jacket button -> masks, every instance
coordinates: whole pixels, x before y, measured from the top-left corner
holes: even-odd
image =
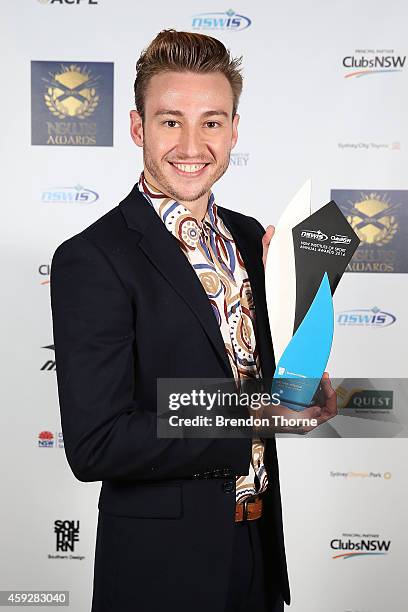
[[[231,479],[226,479],[222,486],[224,492],[226,493],[230,493],[234,491],[235,491],[235,481]]]

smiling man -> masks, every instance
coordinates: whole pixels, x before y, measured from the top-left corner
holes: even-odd
[[[159,439],[156,433],[156,384],[158,378],[230,378],[236,380],[272,375],[275,367],[265,300],[263,260],[274,228],[265,231],[257,220],[216,204],[212,186],[228,169],[230,154],[238,138],[238,102],[242,87],[239,59],[233,59],[220,41],[204,35],[168,30],[160,33],[138,59],[135,86],[136,110],[131,111],[131,137],[143,151],[144,167],[131,193],[115,208],[57,248],[51,265],[51,294],[59,396],[66,453],[72,472],[82,482],[101,481],[94,575],[92,612],[248,612],[279,612],[290,600],[283,535],[275,438]]]

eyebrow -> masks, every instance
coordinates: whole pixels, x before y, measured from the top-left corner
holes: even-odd
[[[178,110],[159,109],[159,110],[155,112],[154,116],[171,115],[181,117],[185,115],[180,111]],[[215,115],[220,116],[225,116],[227,119],[229,116],[227,112],[223,110],[210,110],[203,113],[202,112],[202,117],[207,117]]]

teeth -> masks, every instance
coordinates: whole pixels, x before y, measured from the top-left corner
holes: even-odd
[[[173,163],[174,166],[180,170],[184,172],[191,172],[189,173],[195,172],[201,169],[206,165],[204,164],[179,164]]]

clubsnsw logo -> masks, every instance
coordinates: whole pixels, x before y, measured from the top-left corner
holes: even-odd
[[[338,243],[345,244],[350,244],[351,242],[351,238],[348,237],[348,236],[336,234],[331,236],[331,242],[333,243],[340,244]]]
[[[395,53],[394,49],[356,49],[354,54],[344,56],[342,59],[342,66],[348,70],[344,76],[347,79],[353,77],[358,78],[369,75],[390,72],[400,72],[404,69],[406,61],[406,56],[399,55]]]
[[[386,327],[392,325],[396,320],[396,316],[390,313],[383,311],[377,307],[370,309],[357,309],[340,312],[337,317],[337,323],[340,325],[367,327],[372,327],[376,328],[381,327]]]
[[[244,30],[251,25],[251,21],[248,17],[238,14],[234,10],[230,9],[224,12],[205,12],[194,15],[192,19],[192,30],[215,30],[238,31]]]
[[[38,270],[39,275],[40,273],[41,279],[40,284],[43,285],[48,285],[50,282],[50,264],[40,264]]]
[[[378,534],[342,534],[342,537],[333,539],[331,540],[330,545],[331,550],[337,553],[332,556],[332,559],[347,559],[358,556],[379,556],[389,554],[391,544],[391,540],[380,539]],[[338,553],[338,551],[347,551],[345,552]]]

